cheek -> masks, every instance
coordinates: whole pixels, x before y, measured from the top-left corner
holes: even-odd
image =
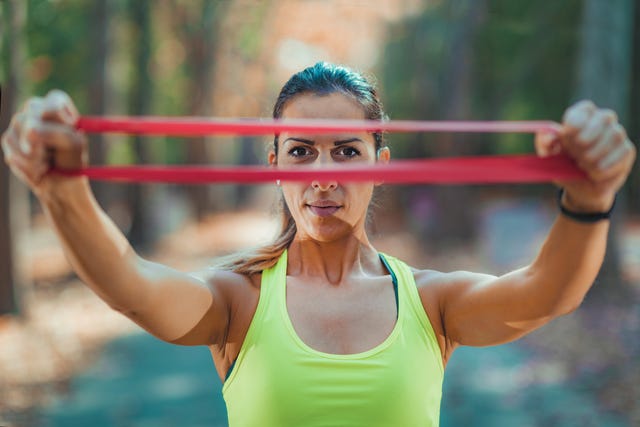
[[[299,207],[300,201],[303,197],[306,186],[298,183],[281,183],[281,190],[285,201],[287,205],[292,213],[296,211]]]

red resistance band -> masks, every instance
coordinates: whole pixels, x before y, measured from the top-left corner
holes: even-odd
[[[319,169],[298,168],[284,169],[255,166],[231,167],[201,167],[193,166],[173,167],[152,165],[146,166],[92,167],[80,170],[57,170],[52,173],[68,176],[78,176],[83,175],[95,180],[106,180],[140,182],[205,183],[213,182],[244,183],[276,182],[276,180],[291,181],[336,180],[358,182],[382,182],[392,184],[409,183],[429,183],[452,184],[473,183],[477,184],[502,183],[522,183],[549,182],[555,180],[564,180],[585,179],[585,174],[575,166],[570,159],[562,155],[541,158],[526,155],[492,156],[426,159],[409,161],[403,160],[372,166],[354,166]]]
[[[219,119],[196,117],[185,118],[167,117],[98,117],[84,116],[79,118],[76,127],[88,133],[111,133],[192,137],[211,135],[264,135],[285,132],[309,133],[322,134],[342,132],[439,132],[502,133],[544,133],[559,134],[562,125],[552,121],[411,121],[404,120],[390,121],[358,120],[292,119]]]
[[[381,182],[390,183],[441,183],[462,184],[547,182],[557,180],[584,179],[585,175],[570,159],[563,155],[540,158],[534,155],[517,155],[426,159],[416,160],[397,160],[385,165],[354,165],[321,169],[297,168],[284,169],[253,166],[219,168],[192,166],[175,167],[158,165],[91,167],[79,170],[54,170],[53,173],[69,176],[83,175],[96,180],[144,182],[201,183],[217,182],[256,183],[260,182],[329,180]],[[377,132],[479,132],[546,133],[558,135],[562,126],[551,121],[517,122],[393,121],[313,120],[206,119],[202,118],[138,117],[81,117],[77,123],[77,128],[89,133],[115,133],[149,135],[182,136],[190,137],[217,134],[263,135],[288,131],[300,133]]]

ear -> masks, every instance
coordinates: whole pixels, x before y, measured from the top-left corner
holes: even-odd
[[[379,148],[377,155],[377,162],[383,163],[385,164],[389,162],[391,157],[390,150],[387,146],[386,146]]]
[[[391,158],[390,149],[386,146],[379,148],[377,155],[377,163],[388,164]],[[383,184],[383,181],[376,181],[374,186],[378,186]]]
[[[272,167],[278,166],[277,165],[277,156],[273,150],[270,150],[268,154],[268,164]]]

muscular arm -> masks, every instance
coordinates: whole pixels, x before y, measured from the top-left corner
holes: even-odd
[[[130,318],[151,333],[164,340],[182,344],[218,344],[226,332],[230,297],[225,298],[228,280],[204,280],[143,259],[136,254],[123,235],[96,203],[86,178],[63,178],[48,173],[51,167],[76,169],[87,165],[87,148],[84,136],[74,128],[79,115],[71,99],[63,92],[51,91],[45,98],[29,98],[21,111],[15,114],[8,129],[3,133],[1,141],[5,161],[11,169],[37,196],[62,243],[67,257],[80,278],[107,303]]]
[[[65,253],[80,278],[99,296],[108,304],[160,339],[177,343],[200,344],[209,344],[222,337],[227,326],[227,307],[224,299],[212,284],[185,273],[143,259],[137,255],[123,235],[97,204],[85,178],[63,179],[53,185],[58,186],[55,191],[48,191],[40,200],[64,247]]]
[[[512,341],[543,325],[554,318],[569,313],[579,306],[594,281],[602,262],[605,251],[608,220],[593,224],[582,224],[559,215],[535,261],[528,266],[500,277],[462,272],[451,273],[443,276],[440,284],[440,302],[443,328],[448,341],[454,345],[486,346]]]
[[[481,346],[502,343],[516,339],[556,317],[570,312],[578,307],[594,281],[604,258],[609,223],[607,219],[594,223],[582,223],[560,214],[538,255],[530,265],[500,277],[461,272],[451,273],[430,280],[434,285],[421,287],[425,308],[435,300],[441,326],[445,359],[453,347],[459,344]],[[573,212],[601,212],[609,209],[617,192],[626,180],[635,159],[635,149],[612,111],[598,109],[591,102],[581,102],[566,111],[561,138],[540,138],[536,141],[539,154],[543,155],[566,152],[586,174],[585,180],[558,182],[565,190],[562,204]]]

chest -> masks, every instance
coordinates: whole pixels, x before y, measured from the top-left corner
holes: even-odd
[[[326,353],[337,354],[350,354],[363,352],[371,349],[382,343],[391,333],[396,323],[397,315],[396,292],[389,276],[362,281],[344,286],[329,287],[325,285],[317,286],[296,278],[288,278],[286,286],[286,314],[298,338],[310,348]]]

